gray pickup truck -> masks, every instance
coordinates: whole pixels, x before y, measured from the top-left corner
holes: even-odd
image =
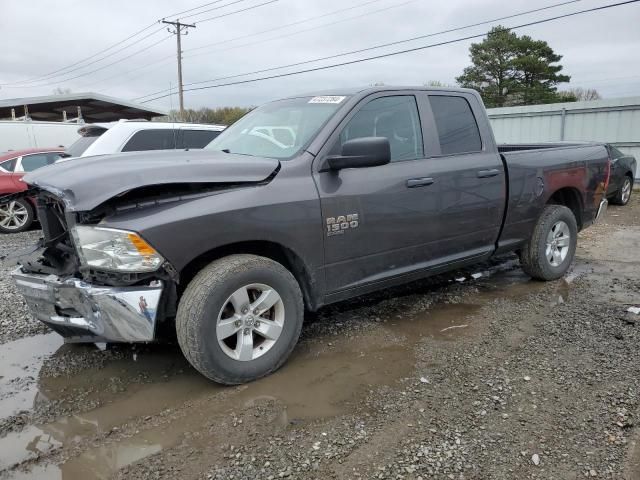
[[[230,127],[203,150],[130,153],[68,161],[32,172],[23,178],[30,186],[27,194],[36,198],[44,239],[18,256],[13,278],[36,316],[71,342],[150,342],[173,331],[188,361],[206,377],[227,384],[247,382],[271,373],[284,363],[298,340],[306,310],[313,311],[324,305],[485,260],[501,252],[518,251],[524,271],[537,280],[553,280],[564,275],[574,256],[578,232],[593,223],[604,212],[611,163],[606,148],[598,143],[569,146],[513,145],[497,147],[479,95],[474,90],[376,87],[286,98],[257,108]]]

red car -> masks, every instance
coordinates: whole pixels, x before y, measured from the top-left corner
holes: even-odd
[[[20,180],[25,173],[53,163],[59,159],[68,156],[61,148],[41,148],[39,149],[29,149],[12,151],[0,154],[0,196],[26,190],[27,186]],[[15,233],[27,230],[35,219],[35,205],[31,199],[19,199],[0,205],[0,233]]]

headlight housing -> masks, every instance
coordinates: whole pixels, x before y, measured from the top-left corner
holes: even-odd
[[[72,232],[79,256],[83,265],[100,270],[123,272],[151,272],[157,270],[164,261],[163,257],[152,247],[136,233],[124,230],[80,225],[74,227]]]

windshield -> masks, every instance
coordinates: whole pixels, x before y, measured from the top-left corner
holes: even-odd
[[[230,153],[284,159],[291,158],[307,145],[319,130],[341,105],[346,97],[310,97],[281,100],[264,105],[250,112],[225,130],[215,139],[204,148]]]
[[[104,131],[101,131],[98,135],[90,136],[84,136],[79,138],[67,148],[65,152],[72,157],[78,157],[82,155],[88,148],[91,145],[95,142]]]

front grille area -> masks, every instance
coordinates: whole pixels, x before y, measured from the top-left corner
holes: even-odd
[[[17,258],[17,263],[21,265],[25,272],[48,274],[54,274],[60,276],[74,276],[79,274],[79,261],[72,242],[65,217],[64,204],[60,199],[46,192],[39,191],[36,200],[38,219],[42,227],[43,237],[35,248]]]
[[[48,194],[41,193],[37,199],[37,212],[43,233],[45,242],[50,243],[54,242],[64,236],[67,231],[67,226],[64,211],[64,205],[60,200]]]

